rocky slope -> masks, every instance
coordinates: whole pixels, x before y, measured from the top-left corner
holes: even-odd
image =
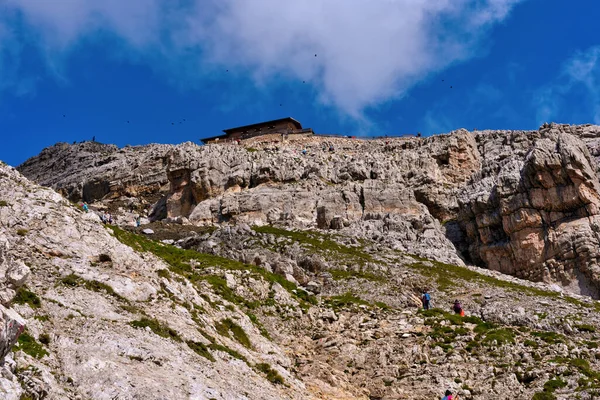
[[[252,225],[275,224],[296,228],[315,228],[336,230],[342,235],[375,241],[387,247],[458,265],[472,264],[530,280],[558,284],[573,292],[600,298],[600,279],[598,261],[600,188],[597,173],[600,151],[600,127],[558,125],[544,125],[537,131],[460,131],[428,138],[361,140],[324,137],[297,138],[282,143],[277,135],[244,141],[241,145],[222,145],[198,146],[190,142],[175,146],[157,145],[123,148],[89,142],[75,145],[59,144],[45,150],[18,168],[23,174],[44,185],[51,186],[74,201],[83,199],[114,210],[147,212],[150,220],[177,220],[201,225],[246,223]]]
[[[585,296],[565,295],[559,288],[513,278],[497,272],[427,260],[387,245],[387,241],[345,234],[346,230],[293,230],[268,226],[231,225],[199,229],[174,223],[156,222],[141,228],[104,226],[94,212],[84,213],[50,189],[35,185],[8,166],[0,166],[0,223],[3,320],[20,322],[15,332],[0,324],[0,348],[5,349],[0,377],[0,397],[7,399],[422,399],[437,398],[448,387],[467,399],[592,399],[600,388],[599,315],[600,304]],[[436,308],[428,312],[418,311],[418,294],[429,287]],[[447,312],[453,299],[460,297],[468,315],[463,319]],[[163,242],[138,234],[140,229],[150,227]],[[23,322],[26,327],[15,346],[11,347]]]

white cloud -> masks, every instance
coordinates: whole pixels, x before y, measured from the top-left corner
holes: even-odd
[[[549,122],[554,118],[559,117],[561,111],[568,113],[577,113],[591,119],[596,124],[600,124],[600,46],[596,46],[578,53],[563,63],[560,74],[549,84],[541,88],[537,91],[535,99],[537,110],[537,123]],[[584,98],[579,98],[577,102],[568,101],[568,96],[576,96],[583,90]]]
[[[306,81],[316,88],[321,102],[332,105],[349,115],[359,118],[365,109],[402,96],[419,80],[454,63],[467,59],[476,53],[479,42],[490,26],[503,20],[520,0],[228,0],[139,0],[133,1],[111,0],[0,0],[0,5],[20,15],[34,34],[41,50],[50,54],[52,58],[65,57],[87,36],[100,33],[110,34],[120,38],[128,49],[156,63],[157,57],[170,65],[186,63],[185,70],[196,69],[201,76],[207,65],[234,68],[249,74],[258,86],[270,84],[280,77]]]

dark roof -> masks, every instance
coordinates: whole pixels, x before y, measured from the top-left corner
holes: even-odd
[[[207,141],[214,140],[218,138],[219,139],[224,138],[228,135],[223,134],[221,135],[210,137],[199,139],[203,142],[206,143]]]
[[[290,122],[296,125],[297,129],[302,129],[301,123],[294,119],[289,117],[278,119],[269,121],[233,128],[223,130],[226,134],[234,131],[245,130],[250,130],[259,127],[267,125],[272,125],[277,124],[283,122]]]

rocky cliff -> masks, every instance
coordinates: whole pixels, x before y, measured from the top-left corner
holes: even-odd
[[[598,340],[600,304],[585,296],[569,295],[552,286],[525,281],[493,271],[426,260],[400,248],[406,243],[420,242],[405,235],[399,247],[381,231],[382,220],[365,218],[340,225],[338,230],[299,230],[289,227],[240,223],[201,227],[163,221],[136,228],[103,225],[95,211],[84,212],[52,190],[34,184],[9,167],[0,164],[0,243],[2,314],[0,329],[0,397],[7,400],[40,399],[387,399],[422,399],[439,397],[448,388],[464,399],[556,399],[593,399],[600,387]],[[411,215],[429,210],[415,195],[400,196],[381,189],[378,199],[392,198],[388,201],[359,201],[374,214],[390,209],[390,223],[405,223],[415,232],[444,232],[430,212],[431,229],[407,224]],[[428,287],[435,308],[427,311],[418,310],[420,292]],[[268,216],[260,208],[230,216],[256,222]],[[467,315],[463,318],[448,313],[453,299],[461,299]],[[458,212],[469,197],[447,202],[447,209]],[[225,191],[220,199],[242,196],[243,190]],[[353,226],[364,227],[364,233],[348,231]],[[149,226],[155,233],[139,234]],[[366,181],[347,185],[368,186]],[[317,219],[316,203],[311,215]]]
[[[375,241],[388,247],[459,265],[472,264],[531,280],[558,284],[573,292],[599,297],[597,216],[599,203],[597,167],[600,154],[600,127],[558,125],[545,125],[536,131],[458,131],[428,138],[364,140],[321,137],[298,138],[283,142],[275,135],[245,141],[240,145],[220,145],[198,146],[192,143],[119,148],[90,142],[72,145],[59,144],[45,150],[18,168],[22,173],[41,184],[53,187],[74,201],[85,200],[102,207],[147,210],[150,220],[181,219],[199,225],[246,223],[250,225],[276,224],[289,227],[334,230],[341,234]]]

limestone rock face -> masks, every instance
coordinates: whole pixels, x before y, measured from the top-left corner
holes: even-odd
[[[537,133],[531,135],[514,146],[521,149],[516,155],[507,155],[493,171],[482,171],[487,175],[463,189],[460,195],[461,210],[459,218],[469,241],[468,256],[476,263],[501,272],[536,281],[557,282],[576,291],[598,297],[599,277],[598,257],[599,233],[598,217],[600,200],[597,165],[583,142],[573,135],[552,127],[545,127]]]
[[[439,259],[458,257],[445,232],[461,247],[475,240],[468,229],[495,237],[506,230],[518,234],[520,223],[538,230],[538,219],[508,211],[522,189],[543,222],[547,212],[571,213],[574,219],[597,203],[593,164],[578,136],[554,129],[548,132],[514,133],[503,148],[504,135],[457,132],[454,136],[392,143],[339,140],[334,154],[295,156],[286,170],[284,156],[252,142],[250,149],[210,147],[210,151],[238,154],[236,185],[225,188],[219,172],[194,166],[212,159],[189,143],[185,152],[165,157],[165,173],[175,179],[174,171],[184,171],[163,199],[165,213],[189,205],[189,217],[198,223],[197,213],[216,226],[190,226],[182,215],[171,215],[142,227],[103,225],[96,212],[116,201],[127,215],[127,201],[107,199],[91,204],[87,214],[51,189],[34,184],[8,166],[0,165],[0,290],[9,289],[7,307],[0,308],[0,356],[6,355],[0,373],[0,399],[214,399],[275,400],[418,399],[439,398],[447,387],[466,399],[482,400],[494,398],[531,399],[536,393],[547,392],[551,379],[556,399],[591,398],[596,395],[593,372],[600,369],[597,334],[600,329],[599,303],[550,284],[532,282],[473,266],[449,265],[406,253],[430,254]],[[417,310],[420,292],[428,287],[435,310],[424,312]],[[545,199],[551,195],[530,196],[535,189],[555,191],[567,206],[555,211],[558,202]],[[464,319],[444,311],[459,297],[468,316]],[[263,175],[240,165],[264,165],[272,157],[282,157]],[[307,168],[322,158],[319,178],[302,178]],[[590,238],[565,229],[572,243]],[[188,204],[174,194],[187,192],[196,196]],[[26,321],[27,329],[14,347],[16,335]],[[469,167],[462,170],[452,165],[458,158]],[[445,154],[440,164],[426,154]],[[208,181],[198,178],[203,172],[213,176]],[[227,170],[216,155],[212,162]],[[479,242],[470,250],[486,247]],[[542,173],[551,168],[551,179]],[[290,168],[297,163],[301,174]],[[281,177],[299,177],[283,182]],[[152,235],[141,233],[151,227]]]
[[[167,187],[168,181],[165,171],[164,156],[173,146],[168,145],[130,146],[120,149],[116,146],[103,144],[96,142],[85,142],[75,144],[59,143],[43,150],[38,156],[23,163],[19,168],[23,174],[42,185],[51,186],[70,200],[92,202],[106,197],[117,198],[123,195],[133,197],[145,195],[151,197]]]
[[[380,243],[398,250],[457,264],[471,263],[531,280],[557,283],[577,292],[599,296],[597,254],[598,177],[596,171],[600,157],[600,127],[590,125],[574,126],[551,124],[534,131],[458,131],[433,137],[362,140],[313,136],[283,141],[276,137],[254,138],[242,143],[198,146],[190,142],[175,146],[155,145],[121,148],[95,143],[61,144],[48,148],[18,168],[27,176],[64,193],[73,199],[105,199],[96,203],[98,207],[116,207],[132,196],[138,204],[152,205],[148,212],[150,220],[185,221],[196,225],[241,224],[257,225],[274,224],[293,228],[331,230]]]

